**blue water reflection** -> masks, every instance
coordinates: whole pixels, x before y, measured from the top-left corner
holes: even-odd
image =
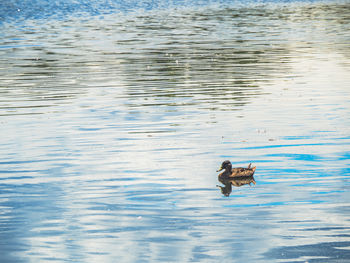
[[[139,11],[145,11],[160,10],[176,8],[189,8],[194,7],[196,8],[212,6],[218,6],[222,7],[231,6],[248,6],[256,3],[256,1],[244,1],[240,0],[236,1],[222,0],[209,1],[195,0],[144,0],[140,1],[132,0],[104,0],[100,1],[86,0],[73,1],[73,0],[48,1],[40,0],[36,1],[24,0],[5,0],[0,7],[0,20],[13,18],[38,19],[53,17],[61,19],[67,16],[75,15],[76,16],[96,16],[114,13],[119,13]],[[271,0],[269,1],[260,1],[259,4],[270,3],[289,3],[308,2],[312,3],[318,1],[309,1]]]
[[[9,1],[0,6],[2,23],[0,27],[0,262],[72,262],[347,262],[350,249],[349,197],[350,90],[348,1],[262,1],[258,3],[238,1],[96,1]],[[216,170],[224,159],[229,159],[236,166],[256,165],[255,182],[241,180],[225,186],[218,181]]]

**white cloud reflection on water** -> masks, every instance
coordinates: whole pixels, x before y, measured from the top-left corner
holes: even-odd
[[[204,29],[198,29],[198,35],[211,23],[217,25],[219,16],[202,14],[203,22],[194,22],[185,13],[180,24],[174,16],[168,20],[176,34],[174,38],[155,18],[145,18],[150,27],[145,28],[137,16],[130,20],[131,32],[124,37],[119,28],[124,23],[112,19],[91,21],[87,25],[78,21],[57,22],[25,37],[32,44],[43,41],[42,48],[14,49],[13,54],[4,52],[13,67],[4,78],[2,123],[6,128],[1,137],[1,172],[2,241],[0,248],[8,260],[79,261],[89,262],[118,260],[122,262],[149,261],[224,261],[317,260],[329,262],[345,259],[349,250],[335,250],[349,246],[348,225],[348,198],[349,94],[348,60],[341,36],[333,47],[328,38],[316,40],[298,19],[289,29],[299,30],[297,36],[310,42],[296,42],[294,38],[283,44],[277,30],[277,39],[267,34],[257,37],[245,19],[241,27],[247,42],[213,41],[220,33],[209,39],[205,47],[195,42],[203,39],[190,34],[180,37],[183,32],[191,33],[192,25],[205,25]],[[230,159],[237,165],[247,164],[251,161],[258,165],[256,177],[257,186],[234,188],[230,198],[221,197],[215,172],[223,159]],[[229,29],[232,24],[230,10],[226,10],[225,24]],[[321,33],[329,29],[322,24],[314,29]],[[236,31],[229,31],[231,37],[241,36]],[[275,16],[262,20],[268,24]],[[245,11],[254,17],[255,11]],[[257,50],[257,57],[249,55]],[[159,38],[151,38],[154,32]]]

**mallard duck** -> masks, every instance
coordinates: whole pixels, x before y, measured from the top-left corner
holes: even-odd
[[[226,170],[218,175],[219,179],[225,179],[241,177],[246,177],[253,176],[256,169],[256,166],[252,168],[250,163],[247,168],[240,167],[236,168],[232,168],[232,165],[230,161],[228,160],[227,160],[223,162],[219,170],[216,171],[218,172],[222,170]]]

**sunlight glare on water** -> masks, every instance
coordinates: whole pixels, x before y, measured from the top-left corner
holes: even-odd
[[[98,4],[82,15],[76,4],[66,5],[59,15],[36,15],[41,6],[31,5],[21,9],[13,4],[1,9],[3,17],[0,26],[0,244],[1,262],[235,262],[346,262],[350,257],[349,155],[350,133],[350,53],[349,2],[300,1],[232,4],[222,1],[217,4],[180,4],[151,7],[143,3],[131,13],[126,3],[123,9],[111,0],[110,11],[102,12]],[[226,196],[215,172],[226,158],[235,166],[256,165],[255,185],[231,186]],[[14,17],[13,6],[23,11],[23,17]]]

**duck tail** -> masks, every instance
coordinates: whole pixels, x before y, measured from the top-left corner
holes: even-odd
[[[248,165],[248,169],[250,169],[252,164],[251,163]]]
[[[255,172],[256,168],[256,166],[252,168],[253,172]]]

